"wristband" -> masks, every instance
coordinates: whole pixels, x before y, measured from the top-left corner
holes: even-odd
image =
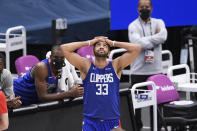
[[[115,44],[115,41],[113,41],[112,44],[113,48]]]
[[[88,46],[90,46],[91,42],[90,44],[90,39],[88,42]]]

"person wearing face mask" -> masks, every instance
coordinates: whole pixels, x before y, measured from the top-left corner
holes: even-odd
[[[79,85],[74,85],[70,90],[62,92],[57,92],[57,82],[61,77],[62,67],[64,67],[65,66],[63,53],[60,49],[59,45],[55,45],[57,46],[52,47],[51,55],[50,58],[45,59],[38,63],[28,72],[22,77],[18,78],[19,79],[14,79],[14,91],[16,96],[20,96],[23,105],[27,105],[36,103],[41,102],[51,101],[60,100],[65,98],[69,98],[73,99],[73,98],[82,96],[83,94],[83,87],[77,86]]]
[[[162,44],[166,41],[167,37],[167,31],[163,20],[161,19],[152,18],[151,15],[153,9],[151,0],[139,0],[138,5],[138,9],[139,17],[128,25],[128,33],[129,41],[133,43],[140,44],[142,48],[141,52],[131,66],[131,87],[136,83],[138,83],[146,81],[149,76],[162,73]],[[143,125],[141,121],[141,110],[139,109],[137,110],[136,111],[136,118],[138,129],[139,131],[143,126]]]

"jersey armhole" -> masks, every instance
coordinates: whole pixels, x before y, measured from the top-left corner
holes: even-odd
[[[118,77],[116,70],[115,72],[114,68],[112,64],[112,60],[111,62],[110,60],[109,65],[110,63],[113,68],[113,72],[117,75],[116,76],[120,81],[119,75]]]

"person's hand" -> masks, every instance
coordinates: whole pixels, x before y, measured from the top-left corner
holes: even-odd
[[[18,97],[20,96],[16,97],[11,100],[7,100],[7,104],[8,108],[12,108],[15,109],[21,106],[22,102],[20,101],[20,97]]]
[[[105,39],[106,43],[110,45],[111,48],[113,45],[113,41],[108,39]]]
[[[89,42],[89,46],[94,46],[95,43],[99,42],[99,39],[95,38],[94,39],[87,41]]]
[[[89,45],[89,46],[93,46],[95,43],[100,42],[106,42],[106,39],[109,37],[102,36],[96,36],[98,37],[94,37],[94,39],[88,41],[90,42]]]
[[[83,96],[84,90],[84,88],[79,86],[80,85],[74,85],[69,91],[71,95],[72,98]]]
[[[157,28],[156,30],[156,34],[160,32],[160,28]]]
[[[106,42],[106,39],[108,39],[108,37],[102,36],[98,36],[94,38],[99,40],[99,42]]]

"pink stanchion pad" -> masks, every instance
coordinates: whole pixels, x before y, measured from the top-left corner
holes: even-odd
[[[90,60],[91,61],[93,61],[95,56],[94,57],[93,50],[93,46],[88,46],[80,48],[77,50],[77,53],[81,56]]]
[[[169,78],[165,75],[161,74],[157,74],[159,75],[154,75],[148,78],[147,81],[153,81],[155,83],[157,90],[157,104],[168,102],[172,101],[179,100],[179,95],[176,89],[176,88]],[[152,90],[152,86],[148,86],[148,89],[151,90]]]

